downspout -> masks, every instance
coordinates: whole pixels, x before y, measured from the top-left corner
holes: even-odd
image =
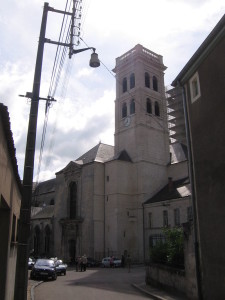
[[[177,86],[181,87],[182,89],[184,114],[185,126],[187,142],[188,158],[189,178],[191,187],[192,201],[193,214],[194,236],[194,247],[195,251],[196,269],[196,275],[198,294],[198,299],[201,300],[203,299],[202,290],[202,281],[201,274],[200,257],[199,244],[198,237],[197,214],[197,209],[196,196],[194,180],[193,159],[191,145],[191,139],[189,122],[188,117],[188,111],[186,95],[185,87],[180,84],[180,82],[177,82]]]
[[[145,220],[144,215],[145,217],[144,210],[144,203],[142,203],[142,207],[143,219],[142,217],[143,221],[143,252],[144,264],[145,262],[145,225],[144,227],[145,223]]]

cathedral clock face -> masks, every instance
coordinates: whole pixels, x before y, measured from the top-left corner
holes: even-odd
[[[129,126],[131,121],[130,117],[126,117],[124,120],[124,126],[127,126],[125,127]]]

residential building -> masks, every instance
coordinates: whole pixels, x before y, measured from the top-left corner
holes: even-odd
[[[187,139],[189,154],[190,181],[191,181],[193,205],[193,214],[195,225],[195,241],[197,257],[197,269],[199,288],[199,299],[224,299],[225,295],[225,286],[224,282],[225,266],[225,243],[223,229],[225,222],[225,203],[224,199],[225,189],[224,157],[225,141],[225,91],[224,87],[225,71],[225,14],[212,31],[184,67],[174,80],[172,84],[175,88],[182,88],[185,112]]]
[[[17,232],[21,203],[21,194],[22,190],[21,183],[18,171],[16,156],[16,151],[14,145],[13,138],[10,126],[10,119],[7,107],[0,103],[0,235],[1,239],[0,254],[0,264],[1,268],[0,277],[0,299],[11,300],[14,296],[14,289],[15,275],[17,252]]]

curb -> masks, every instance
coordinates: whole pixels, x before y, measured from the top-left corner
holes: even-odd
[[[42,283],[44,282],[42,281],[38,282],[36,284],[32,285],[30,292],[31,300],[32,300],[36,299],[34,297],[34,288],[41,284]]]
[[[143,293],[148,295],[152,297],[153,299],[158,300],[168,300],[165,298],[160,296],[155,294],[155,293],[149,291],[144,288],[143,289],[140,285],[136,284],[132,284],[133,288],[134,287]]]

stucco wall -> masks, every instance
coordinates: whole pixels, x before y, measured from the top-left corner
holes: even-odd
[[[9,155],[9,150],[6,142],[6,138],[3,129],[1,119],[0,120],[0,236],[4,237],[1,241],[0,260],[1,270],[1,274],[0,278],[1,284],[0,298],[2,297],[6,300],[12,300],[14,293],[15,277],[16,265],[16,261],[17,253],[16,242],[17,222],[19,218],[21,201],[21,196],[15,176],[12,165],[11,157]],[[15,219],[15,226],[14,239],[12,242],[12,233],[13,215]],[[7,210],[7,218],[2,217],[3,210]],[[5,299],[3,293],[5,288]],[[3,204],[4,209],[1,208]]]

